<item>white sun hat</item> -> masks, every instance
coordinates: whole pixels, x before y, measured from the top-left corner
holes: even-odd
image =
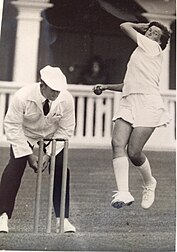
[[[63,91],[67,90],[67,81],[65,76],[59,67],[53,67],[48,65],[41,69],[40,72],[41,80],[43,80],[47,85],[48,86],[52,89],[56,91]]]

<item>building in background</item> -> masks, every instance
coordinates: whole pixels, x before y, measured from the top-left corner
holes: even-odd
[[[48,64],[60,67],[67,77],[69,85],[69,89],[74,96],[76,108],[76,127],[74,136],[72,140],[73,146],[79,147],[111,147],[110,143],[112,127],[111,118],[119,102],[120,94],[115,92],[106,92],[101,96],[93,95],[92,88],[86,85],[73,85],[80,82],[78,78],[90,58],[96,55],[100,55],[104,63],[105,70],[109,77],[110,83],[118,83],[122,82],[130,55],[135,47],[135,43],[124,34],[120,29],[120,24],[125,21],[140,22],[148,22],[156,20],[167,26],[172,32],[170,41],[167,47],[164,51],[164,57],[162,73],[160,81],[160,86],[165,104],[172,118],[171,124],[166,128],[163,127],[156,130],[147,145],[149,149],[174,149],[176,145],[176,98],[175,94],[176,84],[176,0],[81,0],[4,0],[0,45],[0,136],[1,140],[0,144],[7,143],[4,132],[3,121],[5,115],[10,101],[15,91],[21,86],[38,81],[39,73],[39,69]]]
[[[2,19],[3,5],[3,1],[1,1],[0,4],[0,35],[1,33],[1,27]]]
[[[4,4],[2,28],[2,34],[0,44],[0,80],[8,81],[11,80],[30,81],[37,80],[38,76],[38,70],[46,64],[59,65],[66,75],[70,84],[78,83],[78,77],[89,58],[95,55],[99,55],[103,58],[111,83],[117,83],[122,81],[124,75],[127,62],[131,53],[135,46],[134,43],[121,32],[119,26],[123,21],[146,22],[156,20],[164,23],[173,31],[171,39],[170,47],[165,66],[169,68],[168,76],[164,76],[164,89],[175,89],[176,54],[175,49],[176,40],[175,4],[175,0],[134,0],[130,1],[126,0],[122,1],[118,0],[79,0],[75,1],[65,0],[18,0],[14,1],[8,0],[4,0]],[[168,83],[165,79],[168,78]]]

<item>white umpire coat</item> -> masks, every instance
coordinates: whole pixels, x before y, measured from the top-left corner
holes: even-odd
[[[17,158],[32,154],[33,152],[30,146],[35,146],[38,141],[43,138],[52,138],[50,137],[59,138],[68,138],[72,136],[74,131],[75,123],[75,118],[74,103],[72,95],[67,91],[61,91],[59,95],[56,100],[52,102],[50,110],[46,117],[44,116],[42,104],[42,96],[40,90],[40,83],[36,83],[25,86],[20,89],[15,93],[11,102],[4,120],[4,126],[5,132],[7,139],[12,146],[15,158]],[[57,154],[63,149],[63,142],[57,142]],[[50,156],[51,152],[51,143],[47,148],[47,152]]]

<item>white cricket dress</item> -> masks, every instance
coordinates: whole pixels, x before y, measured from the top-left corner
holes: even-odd
[[[126,72],[124,80],[124,84],[122,92],[122,96],[120,101],[118,110],[114,113],[113,121],[119,118],[121,118],[128,122],[134,127],[157,127],[168,124],[170,120],[169,114],[165,108],[161,95],[160,96],[159,84],[162,62],[163,59],[162,50],[158,43],[152,40],[137,32],[137,47],[132,54],[128,63]]]

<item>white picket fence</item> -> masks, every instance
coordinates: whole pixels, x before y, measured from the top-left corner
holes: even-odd
[[[113,114],[119,102],[120,94],[118,93],[106,91],[101,96],[96,96],[92,91],[92,86],[80,85],[76,85],[70,84],[69,89],[75,100],[76,124],[74,135],[71,140],[70,146],[74,148],[111,148],[112,119]],[[169,90],[170,91],[163,92],[162,95],[166,106],[170,114],[172,119],[170,125],[166,127],[157,128],[148,142],[146,148],[150,150],[175,150],[176,144],[176,134],[175,136],[176,128],[176,102],[175,91]],[[2,82],[1,80],[0,85],[0,146],[4,146],[8,144],[7,143],[3,127],[3,120],[8,107],[10,101],[15,91],[19,89],[22,85],[20,83],[10,82]]]

